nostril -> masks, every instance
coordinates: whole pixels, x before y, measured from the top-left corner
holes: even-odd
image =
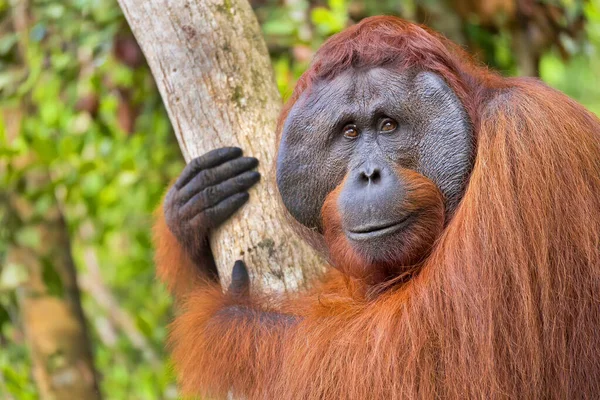
[[[361,171],[359,175],[359,177],[360,181],[364,183],[368,183],[370,179],[368,174],[366,172],[362,171]]]
[[[360,181],[364,183],[370,183],[368,182],[377,183],[381,180],[381,173],[379,168],[372,168],[374,169],[369,168],[368,170],[364,170],[360,172],[359,177]]]
[[[379,169],[374,169],[370,177],[370,179],[373,183],[377,183],[379,182],[381,178],[381,174]]]

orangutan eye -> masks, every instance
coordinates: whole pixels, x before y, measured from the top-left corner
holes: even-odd
[[[390,132],[395,130],[398,126],[397,122],[389,118],[385,118],[387,119],[384,119],[381,125],[380,131],[385,132]]]
[[[343,129],[343,135],[348,138],[356,138],[359,134],[357,127],[353,124],[348,124],[350,125],[346,125]]]

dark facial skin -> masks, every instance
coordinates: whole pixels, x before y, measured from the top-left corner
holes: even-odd
[[[358,246],[379,245],[383,238],[403,229],[420,216],[412,214],[402,207],[408,185],[400,171],[405,170],[414,171],[432,181],[443,195],[446,218],[450,216],[462,197],[474,159],[474,145],[471,125],[461,102],[441,77],[431,72],[398,73],[391,69],[374,68],[366,70],[350,70],[330,81],[319,82],[308,92],[304,93],[290,111],[284,126],[277,164],[277,182],[284,204],[295,219],[307,227],[323,232],[321,212],[325,197],[344,181],[337,203],[346,237]]]
[[[431,180],[443,195],[446,218],[452,214],[464,192],[474,157],[474,147],[470,123],[462,104],[442,78],[431,72],[399,73],[385,67],[359,71],[351,70],[330,81],[319,82],[309,91],[304,93],[292,108],[284,125],[277,163],[277,182],[284,204],[292,215],[305,226],[323,233],[322,210],[326,197],[343,182],[337,202],[344,233],[350,242],[366,254],[382,254],[391,246],[398,247],[398,243],[422,215],[405,207],[409,186],[403,171],[413,171]],[[216,279],[217,273],[208,240],[211,230],[219,226],[246,202],[249,188],[258,182],[260,176],[254,169],[258,162],[255,158],[243,157],[240,148],[221,148],[190,161],[167,195],[164,208],[167,225],[201,270]],[[236,292],[247,286],[248,280],[243,263],[239,263],[233,281]]]

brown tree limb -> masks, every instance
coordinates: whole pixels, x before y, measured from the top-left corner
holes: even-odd
[[[118,0],[151,68],[184,155],[187,160],[218,147],[236,145],[261,161],[260,171],[264,178],[257,188],[251,190],[251,200],[234,218],[214,234],[211,243],[223,284],[227,286],[234,260],[243,259],[248,264],[254,285],[270,291],[284,291],[304,286],[309,279],[321,273],[323,262],[287,225],[279,207],[271,168],[275,153],[275,128],[280,105],[280,98],[275,84],[268,54],[258,23],[247,0]]]

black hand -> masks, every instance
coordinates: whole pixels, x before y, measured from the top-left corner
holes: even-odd
[[[165,218],[169,228],[181,243],[191,254],[194,259],[201,258],[208,253],[208,238],[209,232],[221,224],[243,205],[247,201],[249,196],[247,190],[259,181],[261,175],[256,171],[252,171],[258,164],[258,159],[250,157],[242,157],[242,149],[233,147],[214,150],[191,161],[185,168],[181,175],[168,193],[165,200]]]

